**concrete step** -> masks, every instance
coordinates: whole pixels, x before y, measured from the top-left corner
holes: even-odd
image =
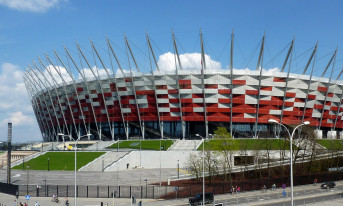
[[[183,150],[196,150],[200,145],[202,141],[203,140],[177,140],[173,145],[173,146],[168,149],[168,151]]]
[[[97,171],[102,172],[104,171],[110,166],[121,158],[128,154],[130,152],[126,151],[120,151],[118,152],[110,151],[108,152],[107,152],[103,155],[89,163],[83,167],[78,170],[81,171]]]

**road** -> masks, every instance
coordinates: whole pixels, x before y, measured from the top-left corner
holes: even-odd
[[[290,199],[289,195],[290,188],[286,188],[287,196],[284,198],[282,194],[282,189],[279,188],[274,191],[267,190],[264,194],[260,191],[243,192],[238,195],[224,194],[215,196],[215,203],[223,203],[225,205],[265,206],[263,205],[272,206],[290,206]],[[319,188],[319,185],[307,185],[294,187],[294,197],[295,205],[312,205],[335,206],[339,206],[343,205],[343,181],[336,182],[337,187],[328,190]],[[109,198],[78,198],[78,205],[89,206],[99,206],[102,201],[105,206],[113,205],[127,206],[131,205],[129,198],[117,198],[113,199]],[[143,205],[156,206],[183,206],[188,205],[188,198],[182,198],[180,199],[167,200],[151,199],[137,199],[137,203],[142,200]],[[34,205],[35,201],[39,202],[41,206],[47,205],[52,206],[58,206],[63,205],[63,198],[61,203],[57,204],[52,202],[50,197],[32,197],[28,202],[29,206]],[[13,205],[15,197],[10,195],[0,194],[0,205],[7,206]],[[74,199],[69,197],[70,206],[74,206]],[[22,196],[17,200],[24,203],[25,197]]]

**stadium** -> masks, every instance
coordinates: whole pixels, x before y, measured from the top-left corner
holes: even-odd
[[[173,33],[173,55],[172,70],[167,70],[158,64],[148,36],[147,41],[151,72],[141,72],[129,43],[125,36],[126,60],[129,66],[124,69],[110,40],[106,40],[107,52],[100,52],[91,41],[91,55],[87,56],[78,43],[76,55],[64,47],[64,56],[55,51],[52,57],[46,54],[44,59],[39,58],[28,66],[24,76],[24,80],[44,141],[62,141],[62,138],[78,138],[99,140],[152,139],[168,138],[181,139],[191,139],[211,136],[218,126],[224,126],[236,138],[278,138],[287,135],[285,131],[268,122],[271,118],[285,125],[298,125],[308,120],[319,138],[343,139],[342,111],[343,81],[339,80],[342,70],[334,79],[333,74],[336,57],[336,50],[319,76],[314,76],[314,64],[317,51],[317,45],[313,48],[303,69],[299,74],[290,72],[294,41],[290,43],[282,65],[276,70],[265,70],[263,66],[264,44],[265,36],[261,41],[256,69],[233,69],[233,40],[231,40],[230,65],[227,69],[214,70],[209,68],[209,57],[205,52],[201,33],[200,32],[201,50],[197,69],[184,68],[178,52],[178,47]],[[118,68],[116,73],[113,68]],[[66,136],[57,135],[62,133]]]

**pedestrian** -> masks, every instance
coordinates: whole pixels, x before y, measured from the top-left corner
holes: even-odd
[[[232,194],[236,193],[235,192],[235,189],[233,185],[232,187]]]
[[[25,202],[24,206],[27,206],[27,203]]]
[[[65,205],[68,206],[69,206],[69,201],[67,197],[65,197]]]
[[[236,194],[238,194],[238,188],[237,184],[235,188]]]
[[[276,189],[276,187],[275,182],[272,186],[272,191],[275,191]]]
[[[19,205],[21,206],[24,206],[21,201]]]
[[[238,186],[237,189],[237,194],[240,194],[240,186]]]
[[[36,200],[35,206],[39,206],[38,200],[37,202]]]
[[[17,202],[18,201],[14,200],[14,206],[17,206]]]
[[[316,177],[314,180],[314,185],[316,186],[318,181]]]

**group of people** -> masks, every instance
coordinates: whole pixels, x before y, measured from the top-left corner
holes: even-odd
[[[18,205],[18,203],[15,199],[14,202],[14,206],[27,206],[27,205],[26,201],[24,204],[21,202],[20,201]],[[35,206],[39,206],[38,201],[36,201]]]
[[[240,192],[240,187],[238,186],[234,186],[236,187],[232,186],[230,189],[231,195],[235,194],[233,193],[239,194]]]
[[[265,186],[264,184],[261,188],[261,189],[262,192],[266,192],[267,190],[266,184]],[[271,190],[274,191],[276,190],[276,185],[274,182],[271,186]]]

